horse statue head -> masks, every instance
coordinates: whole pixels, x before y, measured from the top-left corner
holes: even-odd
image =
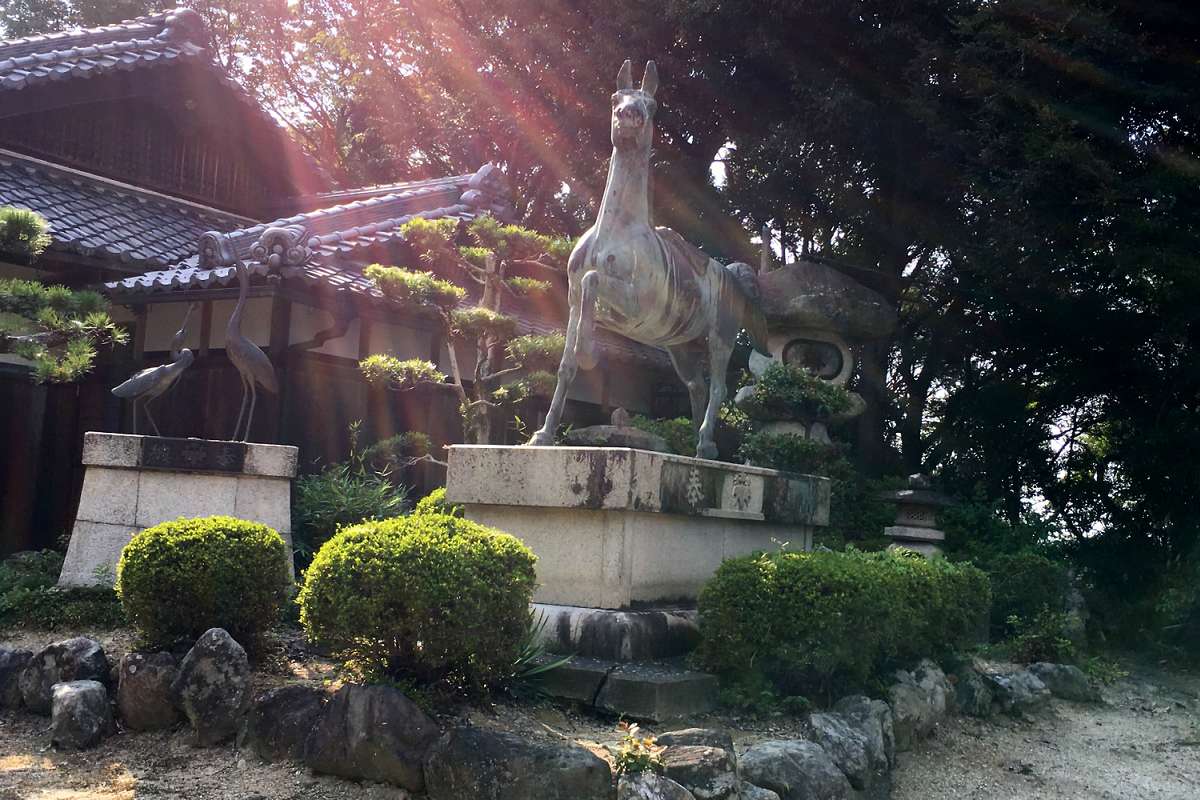
[[[658,86],[658,77],[655,62],[648,60],[640,87],[633,89],[631,74],[631,61],[627,59],[620,69],[617,80],[617,89],[612,96],[611,137],[613,146],[620,150],[649,150],[653,139],[653,120],[657,107],[654,95]]]

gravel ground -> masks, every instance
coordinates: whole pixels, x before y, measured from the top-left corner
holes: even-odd
[[[1200,800],[1200,676],[1175,674],[1146,669],[1105,689],[1105,705],[1093,706],[1054,701],[1050,709],[1032,720],[951,718],[916,751],[902,755],[894,779],[894,800],[984,799],[988,800],[1150,798],[1157,800]],[[187,798],[191,800],[405,800],[406,791],[380,784],[361,784],[316,774],[297,764],[267,764],[232,745],[200,749],[191,746],[187,729],[148,733],[123,732],[86,753],[57,753],[48,747],[48,719],[0,710],[0,800],[131,800],[135,798]],[[486,711],[468,710],[461,713],[475,725],[518,732],[525,737],[575,742],[608,759],[606,745],[616,743],[615,723],[547,702],[500,704]],[[337,672],[331,663],[309,653],[297,637],[281,639],[254,677],[258,688],[296,680],[336,686]],[[642,726],[648,734],[692,725],[730,730],[740,751],[760,740],[799,736],[795,718],[754,719],[714,713],[664,726]],[[25,632],[2,637],[1,644],[35,649],[74,633]],[[117,632],[79,632],[99,639],[114,662],[135,643],[131,633]]]
[[[913,752],[901,755],[894,779],[893,800],[1041,800],[1197,800],[1200,796],[1200,676],[1174,674],[1155,669],[1139,669],[1131,676],[1105,688],[1103,705],[1086,705],[1054,700],[1048,710],[1030,720],[1003,718],[985,721],[964,717],[951,717],[934,736]]]

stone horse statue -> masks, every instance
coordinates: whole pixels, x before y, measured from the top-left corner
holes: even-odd
[[[767,355],[767,322],[758,305],[753,269],[744,264],[721,265],[670,229],[651,225],[649,201],[649,164],[658,80],[655,62],[648,61],[640,88],[632,88],[630,61],[626,60],[618,73],[617,90],[612,96],[611,137],[613,148],[606,187],[595,224],[579,240],[568,259],[569,319],[556,387],[544,425],[529,441],[530,445],[552,445],[567,393],[580,365],[589,370],[595,363],[595,323],[638,342],[664,348],[689,393],[694,423],[698,428],[697,458],[716,458],[714,436],[719,408],[726,396],[725,376],[738,333],[746,329],[756,350]]]

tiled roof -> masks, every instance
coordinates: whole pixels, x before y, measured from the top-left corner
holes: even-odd
[[[26,89],[45,82],[80,77],[91,77],[117,70],[128,70],[158,64],[193,59],[208,60],[206,27],[198,14],[191,9],[174,9],[165,12],[105,27],[56,33],[0,42],[0,89]]]
[[[209,229],[231,230],[250,222],[244,218],[0,149],[0,204],[32,209],[44,216],[50,224],[51,249],[91,256],[143,268],[176,263],[194,253],[197,238]]]
[[[79,29],[12,40],[0,40],[0,91],[26,90],[69,79],[88,79],[119,71],[128,71],[191,62],[203,68],[253,114],[260,118],[267,129],[278,133],[281,146],[293,154],[297,162],[313,172],[325,186],[330,182],[321,167],[299,147],[273,117],[213,59],[209,47],[211,36],[203,19],[194,9],[176,8],[113,25],[87,29]]]

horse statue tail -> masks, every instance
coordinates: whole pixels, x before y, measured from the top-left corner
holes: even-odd
[[[761,354],[769,357],[767,322],[760,303],[761,297],[754,268],[744,262],[734,262],[724,266],[728,276],[732,278],[737,288],[732,293],[739,299],[733,303],[735,317],[750,337],[754,350]]]

